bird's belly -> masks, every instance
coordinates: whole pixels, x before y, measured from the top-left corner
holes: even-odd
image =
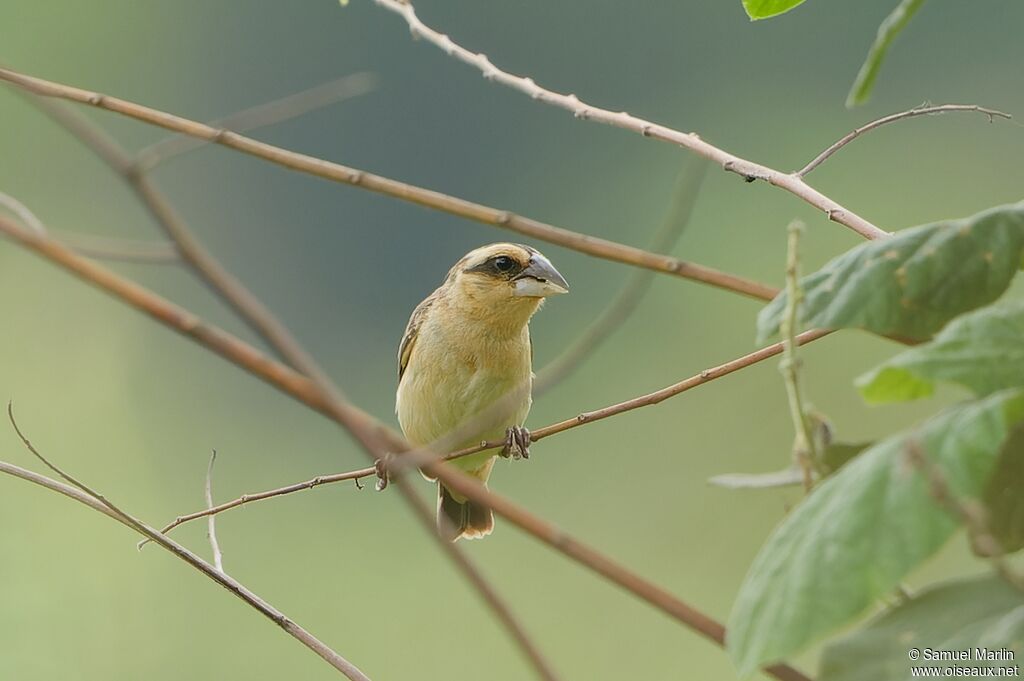
[[[396,405],[397,416],[406,436],[413,444],[422,445],[432,442],[455,431],[455,442],[446,443],[446,449],[457,449],[476,444],[483,440],[501,439],[509,426],[523,424],[530,409],[530,364],[514,361],[481,366],[479,362],[462,360],[450,354],[440,353],[433,357],[421,356],[407,368],[398,390]]]

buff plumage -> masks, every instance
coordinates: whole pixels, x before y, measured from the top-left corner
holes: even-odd
[[[459,449],[487,440],[510,438],[515,446],[531,405],[532,353],[528,323],[546,297],[568,291],[565,280],[544,256],[529,246],[501,243],[481,247],[464,256],[449,272],[443,284],[415,308],[399,349],[399,384],[396,400],[396,413],[405,436],[413,445],[424,446],[445,438],[448,449]],[[438,529],[448,540],[488,536],[493,528],[492,512],[438,484]],[[497,454],[492,450],[453,460],[454,464],[486,485]]]

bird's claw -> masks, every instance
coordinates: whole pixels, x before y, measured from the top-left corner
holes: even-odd
[[[383,491],[389,484],[389,475],[388,470],[390,462],[393,459],[394,455],[390,453],[385,453],[375,461],[374,467],[377,478],[377,482],[375,486],[376,491]]]
[[[507,429],[505,443],[500,453],[502,457],[515,459],[529,459],[529,447],[531,443],[531,435],[529,430],[521,426],[512,426]]]

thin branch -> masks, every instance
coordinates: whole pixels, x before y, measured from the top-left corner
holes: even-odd
[[[842,148],[865,133],[887,124],[916,117],[952,112],[977,112],[986,115],[991,123],[997,117],[1005,119],[1012,119],[1012,115],[1007,113],[974,105],[944,104],[935,106],[923,105],[912,109],[882,117],[855,129],[834,143],[822,152],[800,170],[793,173],[799,177],[804,177]]]
[[[817,439],[813,436],[806,408],[803,402],[799,378],[799,361],[795,338],[800,326],[799,310],[804,296],[800,287],[799,248],[799,239],[804,226],[800,221],[793,221],[788,228],[788,242],[786,272],[787,305],[780,327],[784,357],[780,364],[780,369],[783,375],[791,417],[795,433],[794,452],[798,463],[802,471],[804,488],[808,493],[813,486],[815,469],[821,460],[817,447]]]
[[[531,431],[531,442],[536,442],[571,429],[643,407],[652,405],[780,354],[784,351],[784,343],[780,342],[715,367],[706,369],[695,375],[655,392],[589,412]],[[168,532],[183,524],[211,515],[215,515],[251,503],[311,489],[324,485],[353,480],[359,480],[377,476],[379,472],[376,465],[339,473],[317,476],[307,480],[264,491],[246,494],[212,508],[181,515],[162,528],[161,532]],[[436,444],[423,448],[403,451],[402,456],[389,463],[389,468],[395,473],[423,465],[439,458],[448,461],[503,446],[503,441],[493,440],[449,453],[442,457],[436,457]],[[795,337],[795,345],[804,345],[831,333],[821,330],[810,330]]]
[[[341,423],[355,421],[360,425],[353,433],[386,446],[390,452],[406,452],[410,447],[399,435],[353,405],[327,402],[321,390],[307,378],[270,359],[251,346],[141,287],[70,251],[55,241],[33,234],[0,216],[0,230],[31,250],[70,271],[80,278],[104,290],[318,411]],[[577,542],[567,535],[536,519],[540,526],[528,521],[532,515],[475,483],[464,474],[446,464],[431,462],[424,468],[455,491],[493,509],[536,537],[543,539],[565,555],[595,571],[691,628],[715,640],[720,639],[715,628],[721,625],[672,596],[663,597],[664,591],[606,557]],[[658,403],[675,395],[781,353],[781,344],[775,344],[650,394],[566,420],[534,432],[541,438],[644,406]],[[806,681],[807,677],[787,666],[777,665],[767,670],[781,681]],[[826,335],[828,331],[816,330],[802,333],[797,342],[806,343]],[[500,443],[488,443],[485,448],[497,447]]]
[[[0,81],[7,81],[40,96],[66,99],[114,112],[170,130],[195,137],[233,149],[296,171],[307,173],[325,179],[357,187],[555,244],[599,258],[649,269],[700,282],[761,300],[770,300],[778,293],[775,288],[718,270],[558,227],[512,213],[278,147],[246,137],[222,128],[217,128],[124,100],[26,75],[0,67]]]
[[[781,172],[760,164],[740,158],[705,141],[693,133],[686,133],[633,116],[625,112],[615,112],[585,103],[573,94],[563,94],[538,86],[532,78],[517,76],[497,68],[485,54],[472,52],[422,22],[418,17],[412,4],[406,0],[375,0],[376,4],[399,15],[406,21],[413,36],[427,41],[454,58],[480,71],[484,78],[523,93],[533,99],[571,112],[578,119],[589,120],[624,129],[685,148],[720,165],[726,171],[736,173],[749,182],[761,180],[790,192],[826,214],[828,219],[844,225],[868,239],[884,238],[888,233],[808,185],[798,175]]]
[[[215,568],[220,572],[224,572],[223,563],[223,554],[216,533],[215,519],[213,515],[208,516],[208,526],[207,533],[213,555]],[[212,476],[217,454],[213,449],[208,466],[204,491],[206,503],[208,508],[214,507],[212,489]]]
[[[173,263],[179,260],[177,252],[171,244],[153,244],[145,242],[133,242],[90,235],[71,233],[58,235],[61,241],[69,245],[77,252],[94,258],[135,262],[158,263]],[[0,191],[0,205],[16,216],[28,228],[41,235],[48,235],[47,229],[40,219],[26,206],[15,198]]]
[[[534,398],[538,397],[569,376],[619,328],[627,321],[650,289],[654,278],[654,272],[647,270],[637,270],[631,273],[625,285],[591,325],[556,358],[536,372],[533,387]],[[652,252],[671,252],[689,221],[708,165],[702,161],[689,164],[680,175],[670,209],[661,226],[652,238],[649,248]]]
[[[49,468],[71,485],[67,485],[5,462],[0,462],[0,472],[28,481],[64,495],[108,516],[148,538],[223,587],[269,619],[352,681],[370,681],[368,677],[355,666],[288,617],[241,584],[181,545],[175,542],[114,505],[102,495],[64,472],[41,454],[20,429],[14,417],[12,406],[8,404],[8,415],[17,434],[26,448]]]
[[[1004,549],[989,529],[985,508],[969,499],[959,499],[951,489],[940,467],[930,460],[918,440],[912,439],[906,444],[905,455],[912,466],[921,473],[928,484],[930,492],[936,503],[965,525],[969,537],[978,551],[989,558],[998,574],[1009,583],[1024,592],[1024,577],[1016,573],[1006,561]]]
[[[63,232],[54,235],[61,241],[80,254],[97,259],[161,265],[173,265],[182,263],[177,249],[173,244],[122,239],[70,232]]]
[[[24,203],[5,193],[0,192],[0,206],[5,208],[22,222],[24,226],[36,233],[43,236],[47,234],[46,228],[41,221]]]
[[[377,75],[366,72],[358,72],[232,114],[209,123],[213,126],[227,128],[240,132],[271,126],[303,115],[309,112],[336,103],[364,95],[377,88]],[[182,135],[172,135],[143,149],[137,154],[139,167],[150,170],[158,165],[192,150],[205,146],[208,142]]]
[[[186,223],[175,211],[166,197],[135,163],[135,159],[104,131],[81,114],[55,101],[37,97],[28,97],[29,101],[70,132],[108,164],[130,187],[168,237],[176,246],[180,256],[215,294],[219,294],[250,328],[266,340],[293,367],[304,361],[303,352],[291,339],[287,329],[272,316],[266,306],[229,272],[203,247]]]

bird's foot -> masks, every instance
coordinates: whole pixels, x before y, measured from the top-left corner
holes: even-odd
[[[529,447],[531,443],[531,435],[529,430],[521,426],[513,426],[507,429],[505,443],[499,454],[505,458],[511,458],[516,460],[529,458]]]
[[[388,487],[389,483],[389,467],[390,463],[394,458],[394,454],[390,453],[385,453],[375,461],[374,467],[376,475],[378,479],[375,488],[378,491],[382,491]]]

